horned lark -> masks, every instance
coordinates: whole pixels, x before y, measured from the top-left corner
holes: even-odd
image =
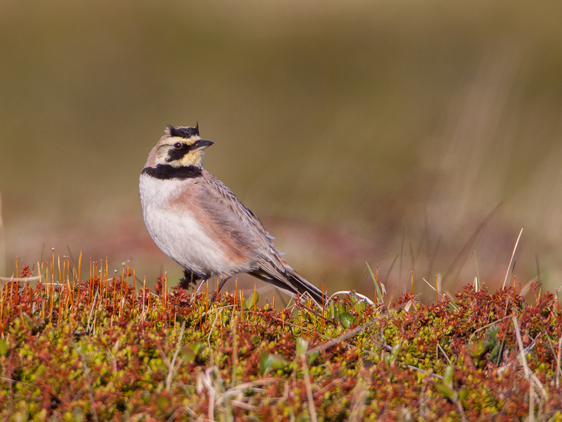
[[[184,268],[186,279],[207,280],[213,277],[219,277],[219,291],[228,278],[238,273],[248,273],[291,294],[309,294],[317,304],[322,304],[324,297],[323,293],[294,270],[285,262],[273,245],[273,238],[269,235],[256,215],[242,204],[227,186],[203,168],[204,150],[214,143],[200,138],[198,125],[194,127],[178,127],[168,126],[164,135],[152,150],[140,177],[140,193],[144,220],[151,237],[163,252]]]

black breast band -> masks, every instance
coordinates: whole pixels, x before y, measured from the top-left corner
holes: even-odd
[[[175,167],[170,165],[164,164],[160,164],[155,167],[157,168],[149,167],[145,167],[142,172],[142,174],[146,174],[152,177],[163,180],[168,179],[185,179],[201,177],[202,175],[202,169],[199,167],[191,165],[189,166]]]

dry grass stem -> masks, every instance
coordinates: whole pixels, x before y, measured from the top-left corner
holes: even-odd
[[[523,231],[523,228],[521,228],[512,252],[509,264],[507,268],[506,273],[504,280],[502,284],[502,289],[505,288],[508,278],[509,274],[511,270],[513,261],[518,245],[520,239]]]
[[[310,355],[317,352],[322,352],[351,337],[371,326],[379,319],[374,317],[373,319],[361,325],[356,327],[333,339],[327,342],[313,348],[307,351],[306,354]]]
[[[556,388],[560,388],[560,375],[561,371],[560,364],[562,353],[562,338],[561,336],[558,340],[558,352],[556,356]]]
[[[533,386],[537,387],[538,390],[544,400],[548,400],[548,395],[544,387],[540,381],[533,372],[529,368],[526,356],[525,349],[522,342],[520,330],[517,319],[517,317],[513,316],[513,322],[518,345],[519,348],[520,358],[525,374],[525,378],[530,381],[530,397],[532,398],[534,394],[534,390]],[[530,404],[530,412],[532,412],[532,408]]]
[[[177,341],[176,348],[172,359],[169,366],[169,370],[168,375],[166,379],[166,391],[170,391],[173,378],[175,370],[175,364],[180,350],[186,324],[185,319],[182,323],[180,335]]]
[[[310,381],[310,377],[306,360],[306,357],[303,353],[300,358],[303,369],[304,380],[306,389],[308,403],[309,413],[310,418],[312,422],[318,422],[314,400],[312,392],[312,389]]]

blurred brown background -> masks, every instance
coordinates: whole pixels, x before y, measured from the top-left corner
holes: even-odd
[[[259,215],[290,263],[317,285],[323,283],[329,291],[353,288],[371,296],[374,287],[365,274],[365,261],[379,267],[383,280],[397,255],[386,289],[397,294],[408,288],[410,272],[414,268],[416,289],[428,301],[433,297],[421,278],[444,274],[444,289],[455,290],[476,276],[476,254],[480,278],[494,289],[502,282],[519,229],[525,228],[516,256],[515,276],[522,284],[537,275],[537,256],[544,285],[551,291],[562,285],[562,165],[562,31],[560,2],[490,1],[316,1],[158,2],[154,1],[34,2],[17,0],[0,2],[0,188],[4,229],[0,229],[0,272],[11,275],[15,255],[30,266],[55,246],[59,254],[106,259],[117,269],[127,259],[152,282],[161,271],[168,271],[172,280],[178,280],[181,269],[156,249],[143,226],[138,193],[138,177],[149,151],[168,125],[200,125],[201,136],[216,143],[207,153],[205,165]],[[473,243],[470,236],[501,201],[501,207]]]

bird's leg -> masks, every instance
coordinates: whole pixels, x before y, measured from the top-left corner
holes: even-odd
[[[230,277],[221,277],[220,280],[218,288],[213,294],[211,299],[211,303],[215,302],[216,298],[217,298],[218,294],[226,282]]]
[[[208,282],[208,280],[202,280],[200,284],[197,288],[195,293],[197,294],[200,293],[201,290],[204,284]]]

